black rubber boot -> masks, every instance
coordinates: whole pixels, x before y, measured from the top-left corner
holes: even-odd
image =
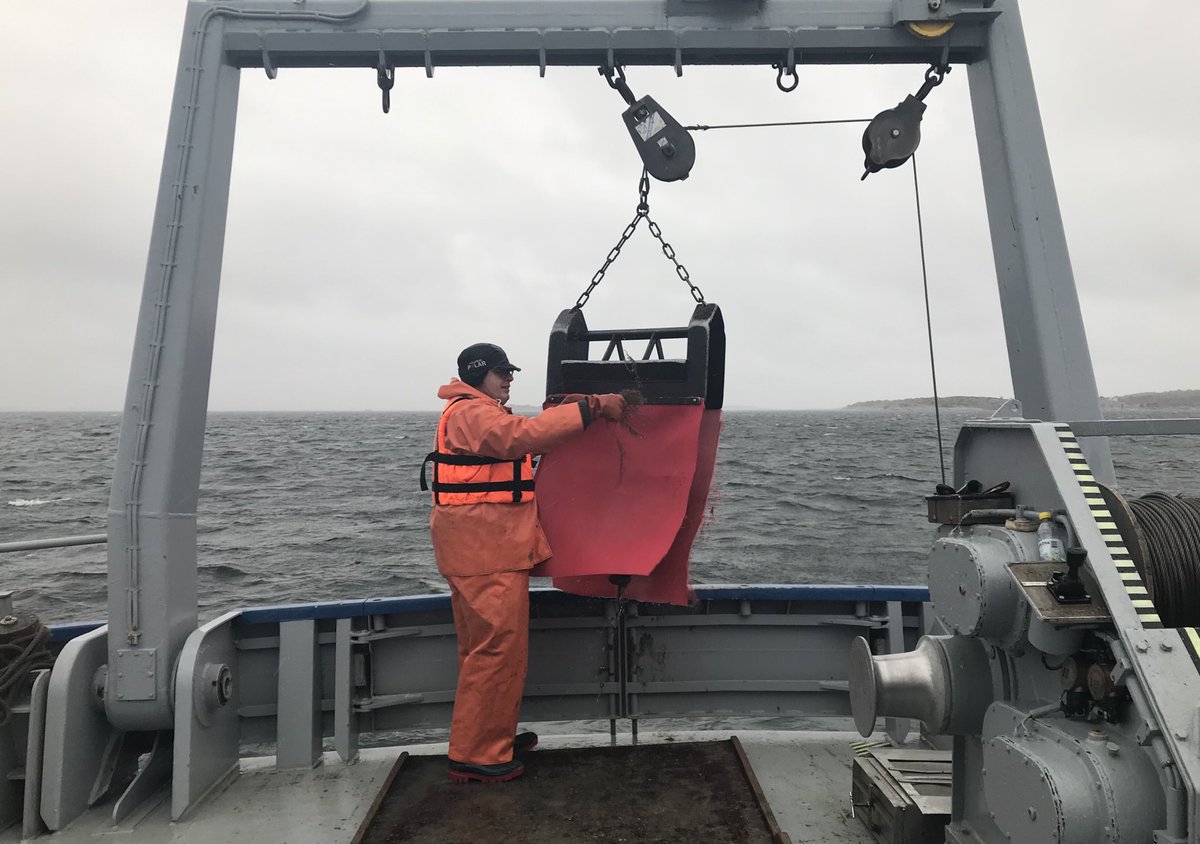
[[[538,737],[536,733],[529,731],[525,731],[516,734],[514,738],[513,747],[514,753],[529,752],[538,746]]]
[[[522,762],[514,759],[508,762],[489,765],[478,765],[449,761],[449,780],[453,783],[467,783],[471,782],[494,783],[506,782],[515,779],[524,773],[525,768]]]

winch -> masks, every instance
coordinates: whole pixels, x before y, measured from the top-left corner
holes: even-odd
[[[933,618],[927,634],[912,652],[875,656],[862,638],[851,651],[851,699],[857,727],[869,736],[879,715],[919,719],[930,742],[952,749],[955,810],[945,836],[953,843],[1014,841],[1077,844],[1187,841],[1190,811],[1177,760],[1191,748],[1200,679],[1200,640],[1191,626],[1200,608],[1196,586],[1200,568],[1200,509],[1193,500],[1159,493],[1129,502],[1095,478],[1072,426],[1012,418],[967,424],[955,449],[955,490],[931,497],[930,520],[940,523],[929,557],[928,576]],[[965,478],[1004,481],[1000,497],[969,492]],[[1065,559],[1058,559],[1046,537],[1051,533],[1066,543]]]

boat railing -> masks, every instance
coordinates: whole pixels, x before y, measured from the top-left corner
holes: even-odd
[[[849,723],[848,652],[854,638],[865,635],[874,654],[910,650],[927,628],[928,589],[920,586],[716,584],[696,586],[694,606],[637,605],[618,615],[615,600],[582,597],[542,588],[531,589],[530,669],[522,712],[529,721],[609,721],[611,731],[619,720],[634,734],[643,719],[794,718],[816,725]],[[221,620],[231,641],[228,665],[236,682],[236,729],[243,746],[275,745],[282,767],[311,765],[326,738],[345,760],[356,756],[360,732],[374,734],[370,743],[389,742],[396,736],[446,728],[456,685],[457,652],[449,594],[436,594],[247,608],[229,613]],[[99,622],[51,626],[56,646],[98,631]],[[884,731],[902,738],[910,727],[901,719],[887,719]]]
[[[102,544],[107,543],[107,533],[100,534],[94,534],[20,541],[0,543],[0,553],[8,553],[96,544]]]
[[[1075,421],[1068,423],[1076,436],[1082,438],[1108,436],[1159,436],[1196,435],[1200,434],[1200,418],[1189,418],[1110,419],[1081,421]]]
[[[526,721],[594,721],[625,722],[635,736],[639,719],[796,718],[811,724],[843,724],[850,716],[846,654],[854,637],[867,636],[874,654],[910,650],[926,629],[927,589],[914,585],[697,585],[694,606],[637,605],[618,615],[615,600],[575,596],[548,589],[531,589],[530,664],[522,710]],[[354,758],[360,730],[381,736],[442,728],[448,723],[457,674],[457,654],[449,595],[442,594],[245,609],[230,621],[237,665],[239,733],[243,744],[275,743],[282,765],[310,766],[323,738],[330,738],[343,759]],[[892,718],[884,729],[899,736],[908,733],[908,724]]]
[[[728,715],[849,717],[845,655],[854,636],[867,635],[873,652],[892,653],[910,649],[927,627],[923,609],[930,595],[918,586],[738,584],[698,586],[693,607],[646,606],[615,614],[615,601],[577,597],[549,589],[531,590],[531,675],[524,708],[536,720],[607,719],[630,721],[635,737],[638,719]],[[445,727],[458,663],[448,594],[247,608],[230,614],[237,662],[239,731],[242,742],[275,742],[282,758],[311,763],[310,751],[330,735],[343,759],[355,757],[359,731],[388,732]],[[0,543],[0,553],[107,543],[106,533]],[[51,626],[54,648],[98,629],[101,621]],[[885,730],[900,737],[908,732],[907,722],[890,718]],[[785,677],[776,676],[782,661]]]

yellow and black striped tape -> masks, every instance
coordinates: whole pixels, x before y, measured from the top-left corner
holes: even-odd
[[[1089,467],[1074,434],[1068,425],[1054,425],[1056,432],[1090,510],[1133,606],[1143,627],[1147,629],[1163,628],[1163,624],[1154,606],[1144,582],[1137,570]]]
[[[1183,639],[1184,645],[1198,671],[1200,671],[1200,631],[1196,628],[1178,628],[1181,638]]]

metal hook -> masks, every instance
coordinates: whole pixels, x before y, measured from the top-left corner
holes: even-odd
[[[952,66],[947,63],[934,63],[925,71],[924,82],[914,97],[918,100],[924,101],[925,97],[936,87],[942,84],[947,74],[952,70]]]
[[[631,106],[635,103],[636,99],[627,83],[624,68],[620,66],[606,68],[602,66],[598,70],[600,74],[605,78],[609,86],[620,93],[627,104]]]
[[[798,75],[795,70],[794,66],[790,68],[782,63],[776,63],[771,66],[778,70],[777,79],[777,86],[782,92],[789,93],[795,90],[799,85]],[[784,79],[785,75],[789,76],[791,80],[790,84],[785,84]]]
[[[268,79],[274,80],[277,76],[277,69],[273,64],[269,53],[265,46],[262,49],[262,59],[263,67]]]
[[[390,92],[394,85],[395,71],[394,66],[386,63],[384,55],[380,50],[380,62],[377,68],[377,83],[382,93],[382,109],[385,114],[389,113],[390,107]]]
[[[618,86],[626,81],[625,72],[623,66],[613,66],[612,65],[599,67],[599,72],[606,80],[609,86],[615,90],[619,90]]]

